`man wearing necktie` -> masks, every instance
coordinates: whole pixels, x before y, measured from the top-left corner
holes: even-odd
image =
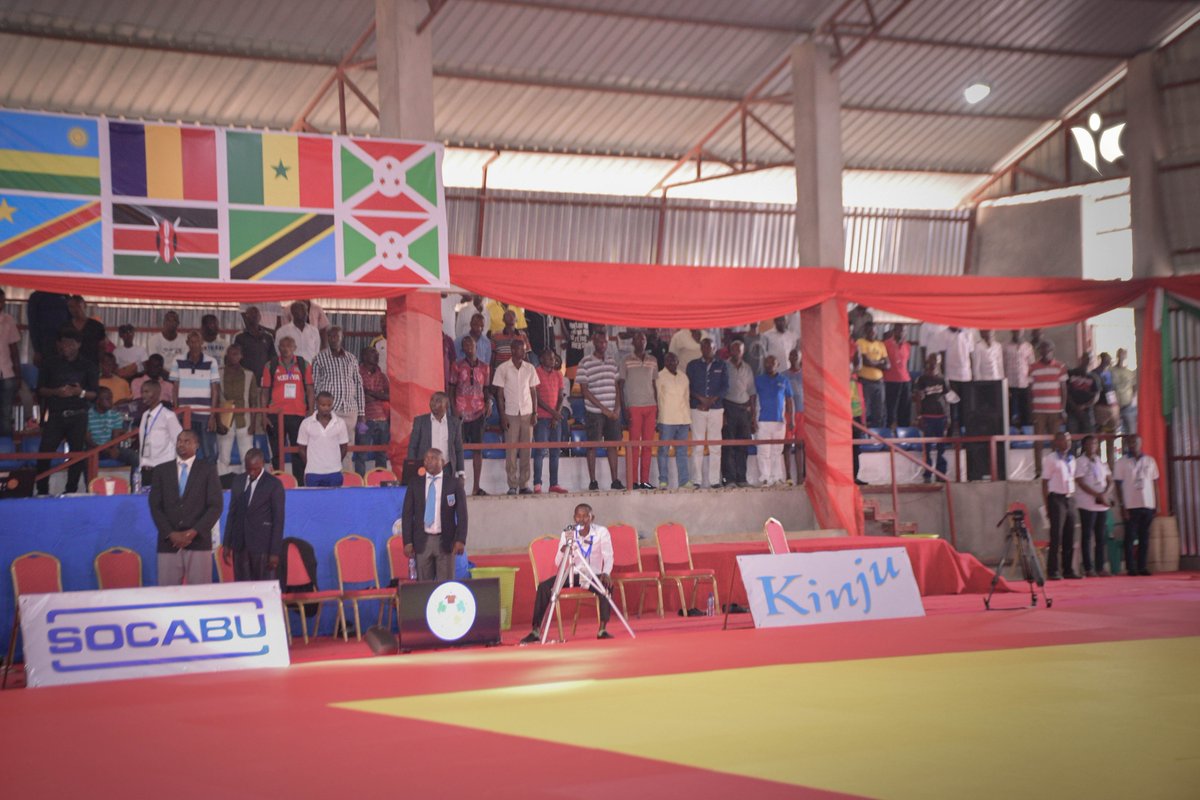
[[[231,492],[229,512],[226,521],[222,556],[226,564],[232,564],[236,581],[275,580],[283,548],[285,492],[280,480],[266,470],[264,456],[261,450],[253,448],[247,450],[243,460],[245,473],[235,477]]]
[[[150,510],[158,532],[158,584],[163,586],[212,582],[212,531],[223,511],[223,498],[215,463],[196,459],[199,439],[191,429],[180,432],[176,439],[176,458],[156,466],[151,477]]]
[[[424,469],[407,484],[401,520],[405,556],[416,559],[418,579],[422,581],[446,581],[454,579],[454,556],[464,553],[468,527],[466,494],[458,477],[444,470],[445,463],[442,452],[434,447],[425,452],[423,461]]]

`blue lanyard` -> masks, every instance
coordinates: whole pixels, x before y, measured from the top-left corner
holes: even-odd
[[[590,562],[590,555],[593,549],[595,543],[594,536],[589,529],[588,546],[586,550],[583,549],[583,541],[579,540],[580,551],[582,551],[584,559]]]

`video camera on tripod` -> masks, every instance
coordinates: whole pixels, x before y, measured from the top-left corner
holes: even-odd
[[[1008,520],[1009,530],[1006,536],[1005,554],[996,568],[988,594],[984,601],[986,610],[992,610],[990,602],[1007,564],[1016,562],[1019,558],[1024,579],[1029,583],[1031,598],[1030,607],[1037,607],[1037,592],[1040,588],[1047,609],[1052,606],[1052,599],[1045,594],[1045,576],[1033,540],[1026,523],[1027,510],[1023,503],[1014,503],[996,525],[998,529]]]

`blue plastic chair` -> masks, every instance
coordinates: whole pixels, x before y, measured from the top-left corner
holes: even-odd
[[[898,427],[896,430],[896,438],[900,439],[915,438],[919,438],[923,435],[919,428],[910,426],[908,427]],[[901,443],[900,448],[907,451],[921,451],[925,445],[918,443]]]
[[[1010,428],[1010,435],[1024,435],[1033,436],[1033,426],[1014,426]],[[1021,441],[1014,441],[1010,443],[1011,449],[1021,449],[1026,450],[1034,448],[1034,442],[1027,440]]]
[[[875,441],[874,439],[861,439],[856,441],[863,443],[856,445],[860,452],[879,452],[887,449],[886,445]],[[893,432],[891,428],[882,427],[880,428],[868,428],[871,432],[878,436],[886,439],[893,438]]]
[[[490,459],[505,459],[505,449],[484,449],[482,457]],[[484,443],[492,444],[503,443],[503,439],[500,434],[493,432],[485,431],[483,438]]]

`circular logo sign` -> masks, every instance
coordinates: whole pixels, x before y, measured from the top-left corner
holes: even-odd
[[[431,632],[441,640],[451,642],[461,638],[472,628],[476,615],[476,603],[472,593],[464,584],[456,582],[447,582],[438,586],[430,596],[426,608],[426,620]]]

